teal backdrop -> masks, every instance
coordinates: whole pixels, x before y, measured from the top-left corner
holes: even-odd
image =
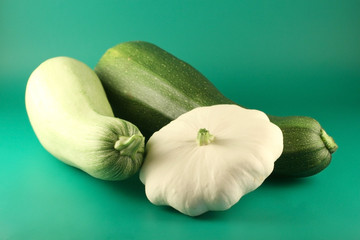
[[[99,1],[61,0],[0,0],[0,7],[0,205],[0,239],[122,239],[328,239],[360,239],[360,159],[359,154],[360,112],[360,0],[316,0],[270,1],[248,0],[182,1],[108,0]],[[154,206],[146,198],[143,185],[136,176],[121,182],[109,182],[98,180],[55,159],[40,144],[31,127],[25,110],[24,95],[28,77],[39,64],[49,58],[57,56],[69,56],[82,61],[93,68],[107,49],[122,41],[141,40],[152,42],[194,66],[212,81],[225,95],[244,106],[261,110],[269,114],[282,116],[293,115],[310,116],[318,120],[339,146],[329,167],[317,175],[301,179],[267,180],[261,187],[245,196],[228,211],[208,213],[196,218],[185,216],[169,208]]]

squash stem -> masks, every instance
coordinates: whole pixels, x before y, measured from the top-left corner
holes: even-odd
[[[199,130],[197,136],[197,142],[199,146],[202,146],[207,145],[214,141],[215,137],[211,134],[210,133],[207,129],[203,128]]]
[[[119,151],[121,155],[133,157],[136,153],[141,152],[143,152],[143,148],[140,147],[143,146],[144,141],[144,137],[143,136],[138,134],[135,134],[129,137],[127,136],[120,136],[118,140],[115,143],[114,148]]]
[[[337,150],[338,146],[335,142],[333,138],[326,133],[324,129],[321,129],[320,134],[320,136],[324,143],[326,147],[329,151],[331,154],[335,152]]]

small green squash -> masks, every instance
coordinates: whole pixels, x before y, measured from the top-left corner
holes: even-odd
[[[141,41],[133,41],[119,44],[107,50],[94,69],[101,81],[107,94],[110,103],[116,116],[122,117],[132,122],[140,128],[147,139],[155,132],[182,114],[197,107],[221,104],[236,104],[226,97],[203,75],[193,67],[153,44]],[[337,146],[332,138],[328,136],[317,121],[313,118],[300,116],[278,117],[269,115],[270,120],[282,130],[284,137],[284,151],[275,164],[273,175],[281,176],[300,177],[311,176],[323,170],[329,165],[332,155],[336,151]]]
[[[105,180],[121,180],[127,178],[137,172],[142,164],[144,151],[144,138],[136,126],[127,121],[114,117],[112,110],[100,81],[92,69],[80,61],[67,57],[56,57],[47,60],[34,70],[29,79],[26,88],[25,99],[28,116],[36,136],[47,151],[65,163],[80,169],[97,178]]]

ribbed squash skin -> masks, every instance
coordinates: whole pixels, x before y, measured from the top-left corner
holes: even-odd
[[[78,60],[68,57],[54,57],[40,64],[32,73],[28,81],[25,94],[25,101],[27,113],[32,127],[39,141],[46,150],[58,159],[69,165],[80,169],[92,176],[104,180],[123,180],[135,174],[142,165],[144,150],[144,138],[136,126],[129,122],[115,117],[99,79],[92,69]]]
[[[103,85],[115,115],[136,124],[147,139],[156,131],[185,112],[200,106],[208,106],[218,104],[237,104],[227,98],[203,75],[193,67],[153,44],[141,41],[133,41],[119,44],[107,50],[96,65],[95,70]],[[312,118],[299,116],[285,117],[269,116],[270,120],[281,128],[284,136],[284,151],[280,158],[276,161],[273,175],[297,177],[302,177],[314,175],[328,166],[331,159],[331,155],[337,147],[332,138],[326,135],[317,121]]]

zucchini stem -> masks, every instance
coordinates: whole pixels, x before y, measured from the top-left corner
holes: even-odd
[[[207,145],[214,141],[215,137],[211,134],[210,133],[207,129],[203,128],[199,130],[197,136],[197,142],[199,146],[202,146]]]
[[[141,146],[144,141],[144,137],[143,136],[138,134],[135,134],[129,137],[127,136],[119,136],[119,138],[115,143],[114,148],[119,151],[121,155],[133,157],[137,153],[141,150]]]
[[[338,146],[335,142],[333,138],[326,133],[324,129],[321,129],[320,134],[321,139],[323,140],[324,144],[331,154],[335,152],[337,150]]]

